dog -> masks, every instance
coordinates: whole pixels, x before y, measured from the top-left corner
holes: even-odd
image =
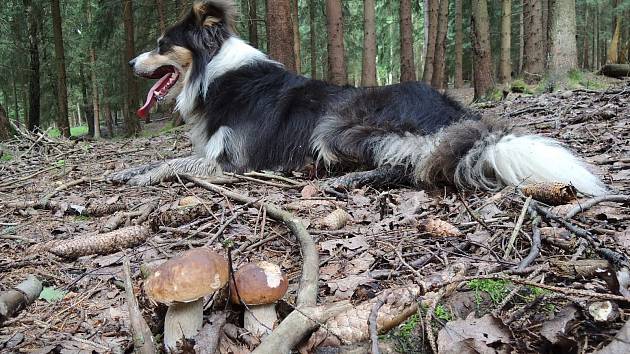
[[[159,79],[149,91],[146,103],[137,113],[144,116],[156,102],[176,100],[176,108],[192,127],[193,156],[152,164],[114,173],[110,180],[138,185],[153,184],[183,174],[207,176],[228,172],[242,172],[261,169],[289,171],[299,169],[310,162],[329,168],[365,168],[379,171],[376,175],[390,179],[398,177],[423,187],[450,185],[466,189],[497,190],[503,187],[536,182],[561,182],[571,184],[584,194],[599,195],[606,193],[606,187],[579,158],[552,139],[516,131],[497,121],[483,118],[421,82],[408,82],[389,86],[361,88],[335,85],[294,74],[238,37],[232,29],[236,12],[235,3],[229,0],[207,0],[196,2],[177,24],[167,29],[152,51],[141,54],[129,63],[136,75],[151,79]],[[365,180],[366,175],[355,175],[345,180]]]

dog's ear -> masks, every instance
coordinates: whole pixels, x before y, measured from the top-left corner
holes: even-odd
[[[212,27],[217,25],[223,23],[229,28],[233,28],[234,19],[236,15],[236,6],[233,0],[203,0],[201,1],[196,1],[193,6],[192,12],[197,24],[204,27]]]

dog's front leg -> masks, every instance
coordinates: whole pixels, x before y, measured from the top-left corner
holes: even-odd
[[[219,166],[216,161],[195,156],[172,159],[155,165],[154,168],[149,169],[142,173],[133,176],[126,180],[127,183],[133,185],[150,185],[159,183],[163,181],[174,179],[177,175],[181,175],[185,174],[199,176],[208,176],[213,175],[221,171]]]

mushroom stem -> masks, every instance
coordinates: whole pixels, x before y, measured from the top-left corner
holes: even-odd
[[[191,339],[195,337],[202,326],[203,322],[203,306],[204,298],[185,303],[173,303],[169,307],[165,317],[164,330],[164,345],[167,352],[177,352],[177,343],[182,341],[182,339]]]
[[[275,303],[269,304],[251,306],[244,312],[244,328],[254,335],[259,337],[263,337],[271,333],[277,320],[277,316],[275,308]]]

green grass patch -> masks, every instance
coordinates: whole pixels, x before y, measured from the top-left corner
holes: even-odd
[[[85,125],[81,125],[83,126],[78,126],[70,128],[71,137],[72,136],[76,136],[76,137],[88,134],[89,128]],[[57,138],[61,136],[61,133],[59,129],[55,128],[48,131],[48,136],[53,138]]]
[[[405,322],[399,326],[398,330],[398,334],[401,339],[409,339],[411,336],[414,330],[418,325],[420,321],[419,315],[418,314],[414,314]]]
[[[86,215],[77,215],[74,217],[75,221],[86,221],[90,220],[90,216]]]
[[[531,94],[533,93],[530,87],[523,79],[519,78],[514,80],[511,84],[510,88],[511,92],[518,93]]]
[[[475,301],[479,307],[483,301],[480,293],[483,292],[487,293],[489,295],[490,299],[495,305],[500,303],[503,299],[510,291],[509,286],[511,283],[507,281],[502,280],[484,279],[476,279],[468,282],[468,287],[475,291]]]
[[[438,304],[435,309],[434,313],[435,317],[439,319],[447,322],[453,320],[454,318],[453,314],[443,305],[442,304]]]
[[[7,162],[12,160],[13,159],[13,155],[5,151],[3,151],[1,158],[0,156],[0,161]]]

